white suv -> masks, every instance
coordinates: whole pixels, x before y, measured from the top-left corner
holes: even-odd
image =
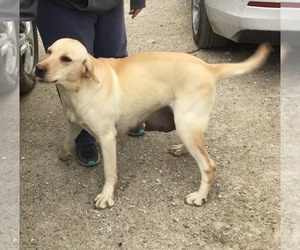
[[[228,0],[224,1],[218,0],[192,0],[192,23],[194,39],[199,48],[216,48],[224,46],[229,39],[236,42],[259,43],[268,41],[276,45],[280,43],[280,31],[298,31],[300,18],[300,1],[287,0],[260,0],[256,1],[242,0]]]

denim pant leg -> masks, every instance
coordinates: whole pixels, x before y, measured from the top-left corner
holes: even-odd
[[[111,57],[118,58],[126,57],[128,55],[127,50],[127,40],[125,24],[124,11],[124,2],[120,0],[120,4],[116,7],[110,10],[98,15],[97,21],[95,24],[95,30],[94,53],[94,57],[103,57],[107,58]]]
[[[38,28],[45,48],[46,50],[52,43],[61,38],[71,38],[79,40],[86,47],[90,54],[93,54],[94,41],[95,37],[95,32],[94,25],[97,20],[97,15],[70,9],[60,6],[54,3],[50,0],[43,0],[38,2],[38,10],[36,19]]]

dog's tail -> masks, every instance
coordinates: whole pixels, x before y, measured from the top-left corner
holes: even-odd
[[[215,64],[213,65],[214,71],[215,74],[216,72],[217,79],[220,80],[232,77],[237,75],[241,75],[252,72],[253,71],[257,69],[264,64],[267,59],[269,55],[273,50],[272,46],[268,43],[262,43],[258,48],[252,56],[246,60],[242,62],[238,63],[231,63]]]

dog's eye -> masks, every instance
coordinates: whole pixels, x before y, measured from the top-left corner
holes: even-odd
[[[62,62],[67,63],[72,61],[72,59],[70,57],[66,56],[62,56],[61,59]]]
[[[48,49],[47,52],[48,56],[49,55],[52,53],[50,49]]]

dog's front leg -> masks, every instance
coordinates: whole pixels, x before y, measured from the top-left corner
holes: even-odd
[[[70,154],[71,156],[70,151],[71,145],[73,145],[74,141],[81,131],[82,129],[80,126],[74,123],[70,123],[68,128],[66,136],[58,156],[59,158],[60,159],[65,161],[69,160]]]
[[[99,139],[101,146],[103,156],[104,164],[104,173],[105,181],[103,189],[101,193],[97,196],[95,200],[96,202],[96,208],[104,209],[104,208],[108,207],[112,207],[114,204],[114,187],[117,181],[117,173],[116,150],[116,134],[114,133],[110,133],[100,138]]]

